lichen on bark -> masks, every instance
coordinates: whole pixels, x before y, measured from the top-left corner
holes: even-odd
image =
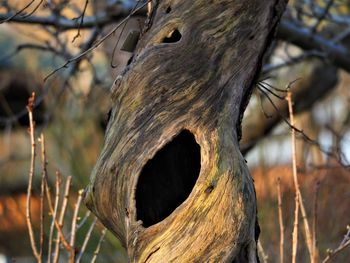
[[[165,0],[157,4],[148,29],[142,36],[136,48],[133,60],[112,89],[113,111],[107,128],[104,146],[94,169],[86,194],[86,204],[119,239],[126,248],[131,262],[175,262],[256,262],[256,202],[253,182],[238,145],[241,116],[258,72],[263,54],[271,38],[286,1],[282,0],[255,0],[239,1],[229,0],[195,1]],[[200,147],[200,170],[195,184],[186,199],[182,202],[165,218],[146,227],[138,217],[137,210],[142,198],[135,198],[144,166],[185,130],[191,133]],[[169,200],[181,190],[177,184],[171,184],[164,187],[164,199]],[[176,173],[155,174],[161,178],[166,177],[171,181],[182,177],[188,167],[187,163]],[[175,167],[179,165],[179,158],[184,157],[174,152],[164,162]],[[156,189],[157,180],[153,180],[147,187]],[[172,191],[166,191],[167,187],[173,187]],[[189,147],[185,144],[180,147]]]

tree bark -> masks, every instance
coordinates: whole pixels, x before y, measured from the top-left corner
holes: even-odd
[[[138,44],[132,60],[122,75],[117,78],[112,90],[113,109],[106,133],[105,143],[92,175],[85,197],[86,204],[120,240],[127,250],[130,262],[257,262],[256,247],[256,200],[253,182],[239,149],[240,123],[260,67],[262,56],[273,35],[277,23],[286,5],[287,0],[207,1],[195,1],[166,0],[153,3],[153,11]]]

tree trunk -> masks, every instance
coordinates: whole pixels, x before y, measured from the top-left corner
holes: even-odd
[[[190,1],[166,0],[153,3],[153,11],[135,51],[134,57],[122,75],[118,77],[112,90],[113,109],[106,133],[105,143],[101,154],[92,174],[91,183],[87,189],[85,200],[87,205],[120,240],[127,249],[130,262],[256,262],[256,201],[253,182],[239,149],[240,123],[260,66],[263,54],[272,37],[278,20],[286,5],[286,0],[257,0],[235,1],[231,0],[209,1],[196,0]]]

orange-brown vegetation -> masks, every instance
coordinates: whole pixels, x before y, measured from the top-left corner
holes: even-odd
[[[333,249],[338,246],[346,232],[346,226],[350,224],[349,214],[350,202],[350,171],[337,165],[332,168],[321,168],[308,171],[298,170],[299,182],[310,225],[314,216],[313,206],[315,199],[315,190],[319,181],[318,199],[317,220],[316,226],[318,245],[321,260],[325,257],[327,248]],[[285,257],[288,262],[291,257],[291,252],[294,205],[294,198],[295,192],[291,166],[277,166],[266,168],[258,168],[252,171],[255,182],[258,204],[259,221],[261,229],[260,239],[265,250],[269,257],[269,262],[278,262],[279,240],[279,231],[277,197],[277,180],[279,177],[281,181],[282,205],[283,217],[285,228]],[[298,262],[308,262],[308,254],[304,239],[304,235],[301,217],[299,217],[299,231]],[[334,259],[333,262],[344,262],[345,259],[350,257],[350,251],[347,249]]]
[[[12,195],[0,196],[0,233],[18,231],[27,231],[27,227],[25,219],[26,199],[26,193],[16,195]],[[32,208],[33,214],[32,218],[35,226],[40,222],[39,214],[40,206],[40,198],[36,196],[32,198]]]
[[[29,244],[28,233],[25,216],[26,202],[26,194],[24,193],[13,195],[4,195],[0,196],[0,253],[4,253],[9,256],[15,256],[28,255],[31,253]],[[33,225],[38,227],[40,223],[40,198],[37,196],[33,196],[31,203],[33,213],[32,214]]]

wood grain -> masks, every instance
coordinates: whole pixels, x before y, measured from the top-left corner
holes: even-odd
[[[256,201],[253,182],[239,149],[240,123],[254,82],[259,70],[262,56],[273,35],[276,24],[286,4],[286,0],[257,0],[237,1],[229,0],[193,1],[165,0],[154,5],[152,23],[140,39],[132,61],[112,88],[113,111],[108,126],[103,149],[91,177],[91,182],[87,189],[85,203],[121,241],[127,249],[130,262],[256,262]],[[200,147],[200,174],[188,198],[163,220],[146,228],[137,217],[137,205],[135,198],[139,176],[150,159],[184,130],[190,131]],[[181,34],[172,38],[172,34],[177,31]]]

